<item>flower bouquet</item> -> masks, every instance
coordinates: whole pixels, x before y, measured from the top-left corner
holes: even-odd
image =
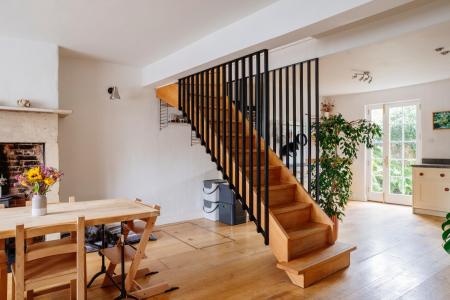
[[[23,174],[16,176],[17,184],[27,188],[32,194],[32,216],[41,216],[47,214],[47,203],[46,194],[55,183],[62,177],[63,173],[54,168],[42,165],[26,170]]]

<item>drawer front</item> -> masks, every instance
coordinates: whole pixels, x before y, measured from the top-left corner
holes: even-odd
[[[414,168],[413,170],[413,174],[416,180],[430,180],[435,181],[437,180],[441,182],[450,182],[450,169],[428,168]]]

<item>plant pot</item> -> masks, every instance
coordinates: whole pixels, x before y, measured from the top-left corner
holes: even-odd
[[[338,236],[339,225],[339,221],[337,217],[338,216],[332,216],[331,219],[332,220],[334,225],[333,232],[333,237],[335,241],[337,240]]]
[[[43,216],[47,214],[47,199],[45,195],[34,194],[32,197],[32,216]]]

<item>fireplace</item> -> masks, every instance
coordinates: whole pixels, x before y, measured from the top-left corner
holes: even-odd
[[[20,168],[26,169],[44,162],[48,166],[59,169],[58,124],[58,114],[52,111],[46,112],[18,111],[4,111],[0,110],[0,154],[4,158],[0,158],[3,163],[1,167],[4,173],[4,176],[9,178],[14,177],[14,173],[20,172]],[[59,202],[59,184],[57,182],[47,194],[48,201]],[[14,168],[5,170],[6,155],[16,155],[16,159],[11,159],[15,163]],[[12,180],[8,180],[8,194],[15,193],[20,195],[23,190],[18,189],[14,189]],[[16,164],[15,161],[22,161]],[[5,154],[5,147],[7,153]]]
[[[26,188],[17,185],[16,175],[23,173],[25,170],[45,163],[45,143],[0,143],[0,177],[6,178],[6,184],[1,187],[1,192],[0,197],[7,206],[23,206],[26,198]]]

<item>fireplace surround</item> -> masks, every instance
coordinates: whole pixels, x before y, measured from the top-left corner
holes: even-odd
[[[0,151],[5,152],[5,144],[9,155],[14,155],[21,156],[23,168],[41,163],[42,162],[51,167],[59,168],[58,130],[58,114],[49,112],[47,113],[27,111],[6,111],[0,110],[0,147]],[[47,195],[49,201],[59,201],[59,184],[57,183]],[[11,184],[9,193],[21,192],[19,190],[11,189]],[[14,167],[13,170],[18,170]]]

